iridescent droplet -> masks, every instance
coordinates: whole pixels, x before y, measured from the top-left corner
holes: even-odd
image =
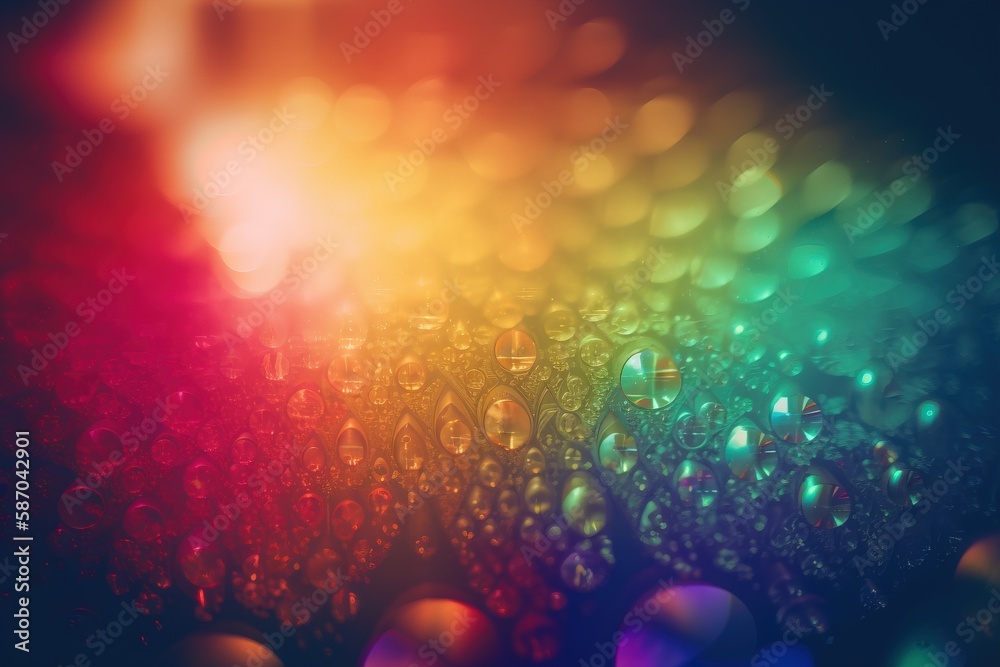
[[[812,466],[799,488],[798,497],[800,509],[808,522],[815,527],[830,529],[843,525],[850,517],[852,509],[852,501],[847,491],[830,471],[820,466]]]
[[[886,471],[882,479],[882,488],[888,498],[897,505],[908,506],[916,504],[919,500],[924,488],[923,476],[918,472],[899,463],[893,463]]]
[[[771,412],[771,424],[773,432],[786,442],[798,443],[811,441],[818,436],[822,428],[823,415],[819,406],[810,398],[800,394],[792,394],[787,396],[779,396],[774,402]]]
[[[705,426],[691,413],[686,411],[679,415],[675,423],[673,432],[674,438],[679,445],[685,449],[690,450],[695,450],[700,448],[706,444],[707,440],[707,432]]]
[[[650,348],[632,354],[623,366],[620,377],[622,389],[627,399],[638,407],[649,409],[657,409],[667,406],[678,397],[681,387],[681,379],[678,369],[669,354]]]
[[[771,436],[761,431],[751,424],[739,424],[732,429],[725,450],[725,457],[727,464],[735,475],[741,479],[750,477],[759,481],[771,475],[778,463],[778,455],[775,443]]]
[[[563,515],[570,527],[579,534],[590,537],[595,535],[605,528],[607,520],[607,506],[606,501],[598,485],[592,477],[585,473],[579,472],[572,474],[566,481],[563,491],[562,510]]]
[[[503,478],[504,472],[502,464],[495,458],[491,456],[485,456],[480,462],[478,470],[479,481],[485,486],[491,488],[496,488]]]
[[[625,474],[636,465],[638,458],[638,450],[634,438],[626,429],[614,413],[609,413],[602,422],[598,434],[598,457],[602,466],[618,474]]]
[[[719,488],[717,479],[713,472],[704,464],[690,460],[685,460],[678,467],[674,475],[674,483],[677,490],[678,496],[683,503],[699,507],[706,507],[714,503],[718,495]]]
[[[526,483],[524,491],[524,498],[527,508],[533,513],[537,515],[541,515],[551,510],[554,496],[552,489],[546,480],[540,476],[535,476]]]

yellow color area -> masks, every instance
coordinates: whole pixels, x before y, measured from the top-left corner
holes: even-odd
[[[669,149],[688,133],[694,121],[694,110],[691,104],[683,97],[671,95],[663,95],[648,102],[639,109],[632,121],[632,127],[627,130],[631,138],[631,144],[635,151],[646,154],[658,153]]]
[[[559,202],[542,216],[539,222],[548,228],[555,243],[563,250],[573,252],[582,250],[591,244],[597,233],[598,227],[592,218],[589,207],[583,207],[567,202]]]
[[[290,121],[291,125],[297,128],[309,130],[319,127],[326,119],[333,109],[334,97],[332,90],[326,83],[314,77],[300,77],[289,81],[279,96],[279,106],[286,110],[292,117]]]
[[[651,275],[651,282],[657,284],[663,284],[672,282],[680,278],[690,270],[692,262],[689,254],[673,251],[668,252],[668,260],[655,263]]]
[[[333,107],[337,130],[346,138],[358,142],[370,142],[382,136],[388,128],[392,117],[392,109],[390,101],[382,91],[372,86],[364,85],[356,85],[344,91]]]
[[[578,159],[575,165],[575,181],[576,189],[591,193],[603,191],[611,185],[617,178],[615,165],[607,155],[596,155],[592,154]]]
[[[729,184],[736,186],[748,185],[763,177],[776,163],[780,149],[780,145],[775,137],[765,133],[755,131],[747,133],[735,141],[728,151],[724,165],[725,178]]]
[[[497,223],[479,218],[471,212],[458,210],[448,213],[442,212],[440,220],[444,220],[434,230],[437,243],[450,263],[461,266],[471,265],[484,261],[491,253],[497,239],[502,237],[497,234],[499,230]]]
[[[631,225],[647,215],[652,204],[652,196],[649,188],[634,179],[621,180],[607,190],[604,199],[602,221],[606,227],[619,227]]]
[[[672,238],[681,236],[688,233],[696,228],[704,222],[708,216],[711,208],[706,196],[689,190],[662,194],[654,205],[650,223],[650,235],[661,238]]]
[[[623,267],[633,262],[642,262],[649,241],[638,228],[630,228],[626,230],[605,231],[596,238],[587,253],[590,258],[590,265],[596,268],[606,269]]]
[[[850,170],[840,162],[830,161],[820,166],[806,177],[802,185],[801,196],[804,208],[809,214],[816,216],[830,211],[850,196],[852,181]]]
[[[768,173],[765,177],[745,186],[734,186],[729,198],[728,205],[731,212],[738,217],[754,218],[761,215],[770,209],[782,198],[782,188],[775,174]]]
[[[575,30],[569,39],[566,48],[566,56],[573,74],[582,77],[598,74],[605,71],[614,65],[624,53],[627,45],[624,33],[619,25],[611,19],[601,18],[584,24]]]
[[[511,295],[507,293],[497,291],[485,300],[482,310],[484,317],[495,326],[508,329],[517,326],[523,318],[524,312],[521,304]]]
[[[493,131],[466,137],[461,144],[461,152],[473,171],[484,179],[495,182],[506,181],[522,176],[532,169],[545,154],[549,143],[547,137],[541,132],[533,128],[519,127],[501,131]]]
[[[689,185],[695,181],[704,174],[710,163],[710,156],[707,146],[699,139],[693,136],[686,136],[666,152],[654,158],[652,165],[652,184],[659,189],[675,189]]]
[[[553,248],[553,243],[546,229],[542,225],[525,225],[520,231],[512,234],[505,235],[501,238],[497,254],[501,262],[507,267],[516,271],[530,271],[541,267],[550,256]]]

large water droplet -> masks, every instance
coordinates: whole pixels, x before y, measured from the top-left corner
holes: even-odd
[[[336,448],[339,459],[346,465],[354,466],[364,460],[367,448],[367,439],[359,422],[353,418],[349,418],[344,424],[338,434]]]

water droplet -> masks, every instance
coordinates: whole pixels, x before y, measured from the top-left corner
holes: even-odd
[[[784,441],[793,443],[810,442],[818,436],[822,428],[823,415],[819,406],[810,398],[801,394],[792,394],[787,396],[778,396],[773,404],[771,412],[771,424],[773,432]]]
[[[620,377],[622,389],[629,401],[641,408],[652,409],[661,408],[668,405],[676,399],[681,390],[681,379],[678,369],[669,354],[650,348],[632,354],[623,366]]]
[[[412,417],[403,414],[396,428],[394,438],[394,450],[397,463],[404,470],[411,471],[420,470],[424,465],[427,451],[423,436],[412,421]]]
[[[713,472],[704,464],[690,460],[685,460],[679,465],[674,477],[674,483],[677,490],[678,496],[683,503],[700,507],[706,507],[714,503],[719,491],[718,482]]]
[[[497,340],[494,347],[495,356],[499,364],[508,371],[515,373],[523,373],[531,369],[537,360],[537,351],[535,343],[526,332],[519,330],[511,330],[503,333]]]
[[[337,438],[336,448],[339,459],[348,466],[355,466],[365,459],[367,447],[367,439],[360,423],[355,418],[349,418],[341,428]]]
[[[615,414],[609,413],[602,422],[598,432],[598,457],[602,466],[618,474],[625,474],[636,465],[638,458],[638,450],[634,439],[627,431]]]
[[[750,477],[759,481],[771,475],[778,463],[778,455],[776,446],[772,437],[758,429],[751,423],[735,425],[730,434],[725,451],[725,459],[733,474],[742,479]]]
[[[524,406],[516,400],[509,398],[501,398],[494,401],[487,409],[484,420],[484,430],[487,436],[493,443],[510,450],[518,449],[530,439],[532,426],[530,415]]]

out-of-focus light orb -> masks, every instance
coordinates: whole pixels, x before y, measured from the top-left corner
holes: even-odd
[[[288,111],[291,118],[291,124],[300,129],[311,130],[321,125],[327,118],[333,109],[334,97],[333,92],[326,83],[316,77],[300,77],[290,81],[281,92],[279,99],[279,105]]]
[[[652,184],[661,189],[668,190],[680,188],[691,184],[704,174],[711,161],[711,157],[708,149],[703,142],[692,136],[687,136],[667,151],[654,158],[652,169]]]
[[[970,546],[962,556],[956,570],[956,577],[960,579],[970,579],[994,588],[1000,587],[1000,534],[982,538]]]
[[[603,18],[584,23],[570,35],[566,48],[566,56],[569,60],[573,73],[581,77],[591,76],[605,71],[615,64],[624,53],[627,45],[624,33],[620,26],[614,20]]]
[[[212,633],[190,635],[167,653],[163,663],[163,667],[219,667],[223,665],[245,665],[250,664],[260,667],[283,667],[283,663],[266,644],[241,635]]]
[[[527,443],[531,436],[532,426],[531,418],[526,408],[519,402],[510,398],[499,398],[492,403],[486,411],[484,419],[484,430],[487,436],[494,444],[509,450],[515,450]]]
[[[719,485],[717,478],[710,468],[704,464],[693,460],[685,460],[678,466],[673,479],[678,496],[684,504],[699,507],[706,507],[713,504],[718,497]]]
[[[818,436],[822,428],[823,414],[817,403],[810,398],[800,394],[792,394],[785,396],[779,396],[774,402],[771,409],[771,424],[773,432],[784,441],[793,443],[810,442]]]
[[[764,177],[744,185],[734,185],[728,199],[729,210],[736,217],[754,218],[764,214],[779,202],[784,192],[781,185],[773,173],[767,173]]]
[[[760,480],[770,476],[773,472],[778,462],[778,452],[773,438],[760,430],[752,424],[747,423],[735,426],[731,431],[725,450],[725,459],[733,474],[740,478],[748,478]]]
[[[828,247],[818,244],[804,244],[793,247],[788,255],[788,264],[789,276],[794,279],[804,279],[813,277],[827,270],[831,264],[832,254]]]
[[[647,409],[659,409],[672,403],[680,393],[682,383],[680,374],[671,356],[666,352],[652,348],[648,348],[632,354],[625,363],[620,374],[621,387],[627,399],[636,406]]]
[[[771,210],[759,216],[755,217],[742,218],[737,221],[733,230],[732,243],[732,248],[735,252],[744,253],[754,253],[767,247],[777,239],[781,230],[781,223],[776,213]]]
[[[862,387],[868,387],[873,385],[876,380],[876,376],[874,372],[866,369],[859,373],[858,378],[858,384]]]
[[[337,129],[347,139],[358,142],[369,142],[382,136],[388,128],[392,118],[392,106],[385,94],[375,87],[367,85],[356,85],[344,91],[334,105],[334,118]]]
[[[998,221],[997,210],[988,205],[980,203],[969,203],[961,206],[955,214],[956,225],[951,232],[962,245],[970,245],[994,234],[1000,225]]]
[[[252,271],[263,265],[269,256],[273,255],[276,247],[281,247],[282,243],[278,237],[277,230],[261,224],[243,223],[231,227],[221,238],[218,245],[218,253],[223,262],[234,272],[243,273]]]
[[[917,424],[922,428],[929,428],[936,423],[940,415],[941,405],[932,399],[921,403],[917,409]]]
[[[564,484],[562,503],[562,513],[571,528],[579,534],[590,537],[595,535],[603,529],[607,522],[608,517],[606,500],[598,483],[586,473],[578,472],[570,475]]]
[[[562,129],[573,137],[588,138],[598,135],[605,127],[606,120],[612,115],[612,106],[606,95],[600,90],[593,88],[581,88],[565,96],[563,106],[564,111],[562,116],[563,122]]]
[[[842,164],[830,161],[817,168],[804,179],[800,193],[806,212],[813,216],[818,216],[833,209],[850,196],[852,185],[852,180],[850,170]]]
[[[850,517],[852,510],[852,501],[847,491],[830,471],[820,466],[812,466],[799,487],[798,497],[800,509],[808,522],[818,528],[832,529],[843,525]]]
[[[757,643],[757,630],[753,616],[742,601],[726,590],[708,585],[691,585],[668,587],[661,585],[639,598],[624,618],[620,631],[626,641],[619,642],[614,667],[636,667],[640,666],[673,667],[691,666],[706,667],[734,667],[748,665]]]
[[[609,189],[604,202],[602,220],[607,227],[622,227],[630,225],[644,218],[648,213],[652,203],[652,196],[650,190],[644,185],[632,179],[628,179],[619,182]]]
[[[476,608],[455,600],[439,598],[425,598],[402,606],[387,613],[376,638],[367,648],[360,663],[361,667],[410,667],[417,665],[439,664],[443,667],[490,667],[496,665],[499,648],[496,630],[488,617]]]
[[[709,202],[704,195],[686,190],[667,193],[661,196],[654,205],[652,215],[650,219],[650,235],[660,238],[673,238],[685,235],[695,229],[707,219],[711,209]]]
[[[544,155],[551,142],[550,138],[537,127],[526,125],[518,127],[505,127],[463,138],[460,145],[461,153],[472,170],[482,178],[492,182],[508,181],[524,175],[533,168]]]
[[[755,131],[745,134],[732,144],[726,157],[724,166],[729,179],[729,183],[734,186],[746,186],[758,180],[768,172],[778,159],[778,152],[780,145],[775,138],[767,134]]]
[[[646,103],[638,110],[633,118],[631,132],[632,144],[636,151],[647,154],[659,153],[672,147],[688,133],[694,121],[694,110],[691,104],[684,98],[672,95],[663,95]]]

